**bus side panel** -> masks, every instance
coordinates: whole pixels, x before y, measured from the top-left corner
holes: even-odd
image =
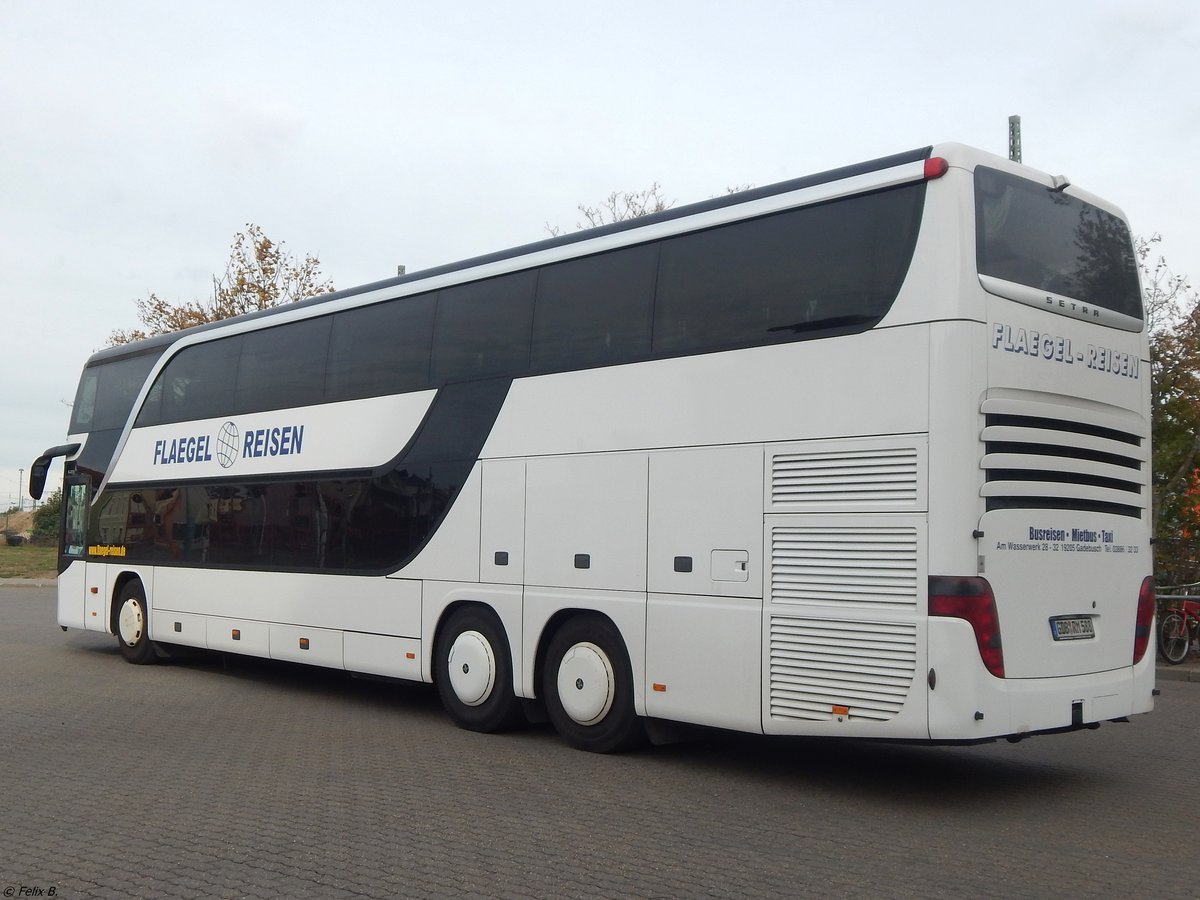
[[[524,459],[487,460],[483,464],[481,517],[479,551],[480,580],[485,583],[523,584],[524,570],[526,464]]]
[[[650,458],[650,482],[648,560],[650,593],[647,608],[647,714],[654,717],[749,731],[761,731],[761,647],[763,447],[759,444],[653,453]]]
[[[917,325],[870,331],[857,335],[525,378],[515,380],[483,450],[485,457],[526,457],[538,454],[586,453],[628,449],[729,445],[845,435],[897,434],[929,430],[928,327]]]
[[[87,563],[81,560],[75,560],[62,572],[58,575],[56,586],[57,594],[57,621],[60,626],[79,628],[86,628],[87,616],[85,606],[86,587],[85,582]]]
[[[106,564],[89,562],[86,566],[84,598],[86,612],[85,629],[111,633],[109,612],[111,603],[117,598],[110,596],[109,587],[110,582],[109,571],[110,567]],[[149,579],[144,579],[148,600],[152,603]]]
[[[196,569],[164,566],[155,569],[155,592],[151,605],[154,612],[168,611],[236,619],[417,638],[421,624],[421,587],[419,582],[377,577],[355,577],[294,573]]]
[[[746,445],[657,452],[650,456],[650,487],[648,541],[648,587],[653,592],[733,597],[762,598],[763,583],[762,542],[763,490],[763,445]]]
[[[344,668],[343,632],[337,630],[314,628],[309,626],[271,625],[269,631],[270,658],[333,668]]]
[[[150,626],[151,639],[159,642],[204,648],[208,648],[208,617],[164,610],[156,610],[151,617]]]
[[[270,654],[270,625],[264,622],[245,619],[216,618],[210,617],[207,621],[208,649],[267,658]]]
[[[648,464],[646,454],[605,454],[530,459],[527,464],[526,584],[541,586],[644,592],[646,588],[646,560]]]
[[[657,718],[762,733],[761,699],[762,687],[759,661],[762,652],[761,599],[652,594],[648,596],[646,634],[646,715]]]
[[[470,582],[479,582],[480,524],[480,510],[482,499],[482,463],[476,462],[446,515],[436,528],[425,546],[411,562],[397,573],[395,577]]]
[[[413,680],[421,680],[421,641],[411,638],[403,638],[347,631],[343,636],[345,667],[348,671]]]

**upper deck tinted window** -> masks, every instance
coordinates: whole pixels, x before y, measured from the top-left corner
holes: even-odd
[[[648,356],[650,352],[651,316],[658,262],[657,244],[633,247],[553,265],[542,270],[538,281],[533,330],[532,367],[536,371],[602,366]]]
[[[227,411],[243,413],[317,404],[324,402],[325,371],[328,351],[331,317],[325,316],[244,334],[236,385],[236,403]]]
[[[234,404],[234,393],[242,345],[242,335],[187,347],[172,358],[164,368],[138,416],[136,424],[142,426],[210,418],[230,414]]]
[[[1123,220],[1080,199],[1023,178],[981,165],[975,174],[977,260],[979,273],[1079,300],[1139,319],[1143,318],[1136,263],[1129,231]]]
[[[653,339],[655,355],[670,355],[798,340],[808,337],[866,330],[876,324],[889,309],[905,277],[919,228],[925,185],[921,183],[718,227],[663,241]]]
[[[334,316],[326,381],[326,400],[335,401],[420,390],[429,386],[429,364],[435,295],[429,294],[350,310]]]
[[[528,368],[532,311],[536,271],[525,271],[442,290],[438,293],[432,367],[434,382],[454,381],[522,373]]]

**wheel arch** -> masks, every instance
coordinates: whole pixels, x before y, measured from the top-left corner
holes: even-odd
[[[489,604],[483,601],[466,598],[453,601],[442,608],[437,619],[429,646],[430,650],[428,656],[432,661],[434,650],[438,645],[447,624],[457,611],[464,608],[476,606],[486,609],[498,616],[497,611]],[[430,670],[430,683],[436,683],[438,666],[432,663]],[[510,646],[509,651],[511,656],[512,651]]]
[[[143,595],[146,601],[146,612],[147,624],[149,620],[149,594],[147,590],[146,583],[140,572],[126,570],[119,573],[113,581],[113,586],[108,599],[108,615],[107,620],[108,632],[114,636],[118,634],[117,617],[119,613],[118,600],[126,586],[135,581],[141,584]]]
[[[581,607],[569,607],[555,611],[545,623],[539,635],[534,660],[533,683],[534,697],[542,699],[541,687],[549,646],[558,630],[568,621],[579,616],[593,616],[606,620],[620,635],[628,655],[629,644],[616,621],[609,615],[593,608]]]
[[[520,696],[520,673],[524,658],[522,624],[524,620],[522,604],[522,592],[519,586],[502,586],[467,583],[438,583],[424,582],[422,592],[422,623],[420,628],[422,647],[421,680],[427,683],[435,683],[436,649],[450,619],[465,608],[475,606],[497,617],[504,628],[514,673],[514,688]]]

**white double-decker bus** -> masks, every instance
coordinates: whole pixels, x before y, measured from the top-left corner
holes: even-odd
[[[434,683],[451,718],[466,728],[495,732],[544,714],[571,745],[601,752],[631,747],[654,721],[682,722],[762,733],[968,742],[1082,728],[1152,709],[1148,350],[1131,237],[1120,210],[1050,175],[950,143],[712,200],[101,352],[85,364],[67,440],[34,463],[35,496],[55,455],[66,457],[58,623],[114,634],[126,659],[149,663],[177,644]]]

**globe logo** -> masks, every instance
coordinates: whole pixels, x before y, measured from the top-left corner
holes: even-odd
[[[237,461],[239,453],[238,443],[240,435],[236,425],[228,420],[221,428],[216,438],[216,458],[222,468],[229,468]]]

